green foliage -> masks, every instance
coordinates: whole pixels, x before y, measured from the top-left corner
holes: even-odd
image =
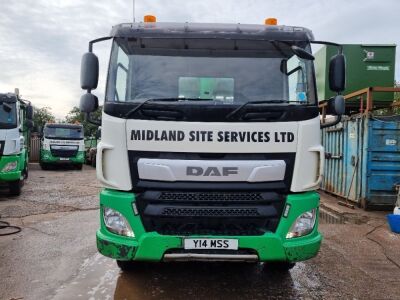
[[[394,95],[394,102],[400,102],[400,92],[395,92]],[[395,86],[393,87],[400,88],[400,82],[395,82]]]
[[[66,118],[66,123],[74,123],[78,122],[82,124],[84,128],[84,133],[86,137],[96,136],[95,135],[98,127],[85,121],[85,117],[83,113],[80,112],[79,108],[75,106],[67,115]],[[100,106],[96,112],[92,113],[92,118],[97,120],[101,120],[101,115],[102,107]]]
[[[51,111],[51,108],[49,107],[44,107],[40,108],[34,107],[34,115],[33,119],[36,131],[40,131],[42,129],[46,122],[53,122],[55,121],[55,117]]]

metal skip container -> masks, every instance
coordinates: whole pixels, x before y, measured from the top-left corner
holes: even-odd
[[[400,117],[385,117],[362,114],[343,118],[342,122],[334,127],[322,129],[322,139],[326,154],[325,162],[324,177],[321,188],[325,191],[350,200],[357,203],[364,208],[383,209],[391,207],[395,204],[397,195],[396,186],[400,184]]]

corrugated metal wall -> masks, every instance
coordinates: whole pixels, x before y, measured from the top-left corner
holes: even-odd
[[[394,203],[396,199],[395,194],[394,187],[400,183],[400,122],[396,121],[390,121],[378,119],[374,119],[368,123],[368,148],[367,177],[368,181],[366,193],[368,197],[369,202],[379,204]]]
[[[358,203],[364,206],[381,206],[393,205],[396,200],[395,184],[400,184],[400,122],[395,119],[379,119],[362,116],[356,116],[351,118],[347,117],[335,127],[322,129],[322,140],[326,153],[324,179],[321,188],[326,191]]]

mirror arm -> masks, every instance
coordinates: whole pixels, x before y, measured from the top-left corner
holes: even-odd
[[[343,115],[338,115],[336,118],[336,120],[330,123],[321,123],[320,126],[321,129],[329,127],[334,126],[341,122],[342,116]]]
[[[293,74],[293,73],[297,71],[302,70],[302,67],[301,66],[297,66],[297,67],[290,71],[285,74],[288,76],[289,76]]]
[[[93,52],[93,44],[95,44],[95,43],[107,40],[114,38],[110,36],[107,37],[104,37],[93,40],[89,42],[89,52]]]
[[[92,124],[97,126],[101,126],[101,121],[95,120],[91,118],[91,114],[90,113],[86,113],[85,116],[85,121],[86,121]]]
[[[331,42],[323,41],[310,41],[311,44],[315,44],[328,45],[334,46],[338,48],[338,53],[341,54],[343,53],[343,45]]]

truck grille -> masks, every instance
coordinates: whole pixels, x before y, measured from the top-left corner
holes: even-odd
[[[77,155],[78,150],[69,150],[55,149],[51,149],[51,152],[52,156],[59,157],[73,157]]]
[[[169,192],[147,191],[142,193],[137,194],[136,204],[144,226],[147,232],[155,231],[161,234],[168,235],[233,235],[237,236],[244,235],[261,235],[267,232],[275,232],[285,203],[285,197],[279,194],[272,192],[248,193],[210,192],[212,193],[198,192]]]
[[[216,208],[212,207],[204,208],[178,208],[168,207],[163,210],[162,215],[165,216],[200,217],[216,217],[214,216],[223,217],[232,217],[236,216],[239,217],[246,216],[250,216],[254,217],[259,216],[258,210],[255,208],[219,208],[221,207]]]
[[[225,202],[248,201],[258,201],[262,200],[261,193],[208,193],[200,192],[196,193],[172,192],[162,192],[159,200],[172,201],[208,201]]]

